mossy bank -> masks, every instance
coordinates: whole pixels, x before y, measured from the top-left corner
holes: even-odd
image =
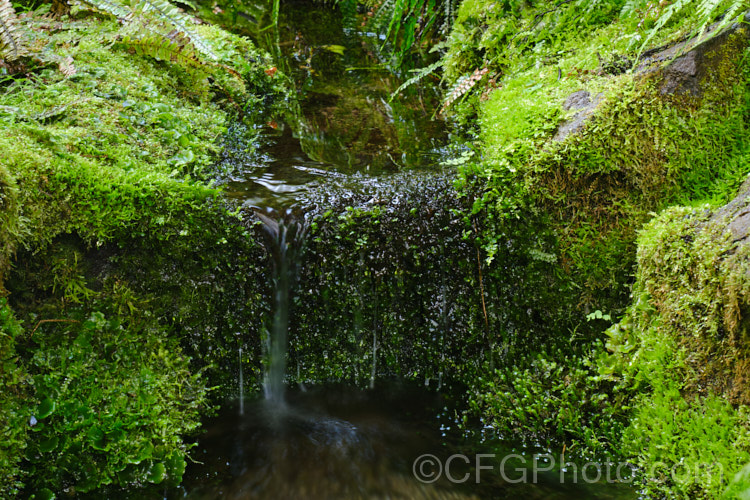
[[[659,20],[670,8],[634,11],[616,3],[591,4],[588,11],[574,5],[519,7],[481,0],[461,3],[443,63],[448,80],[456,83],[449,102],[458,118],[474,128],[469,140],[476,153],[459,168],[458,190],[474,205],[468,218],[478,228],[486,260],[501,270],[510,247],[536,264],[535,274],[555,281],[557,298],[532,305],[553,320],[551,340],[510,354],[498,370],[479,379],[474,407],[502,433],[564,446],[574,455],[604,450],[640,466],[642,483],[649,494],[694,498],[719,496],[748,458],[745,403],[734,394],[745,390],[740,375],[729,373],[744,366],[742,350],[725,347],[726,320],[738,328],[745,301],[737,270],[720,279],[719,262],[724,248],[705,232],[701,243],[688,234],[685,209],[673,210],[638,233],[656,213],[672,205],[720,205],[732,199],[748,173],[748,102],[747,31],[739,24],[707,22],[708,42],[692,38],[700,24],[692,14],[675,15],[664,25]],[[730,292],[736,304],[726,311],[719,305]],[[467,76],[485,74],[466,91]],[[513,333],[534,339],[538,330]]]
[[[209,392],[227,374],[218,361],[238,332],[258,330],[264,302],[244,290],[265,290],[265,252],[211,183],[221,140],[231,123],[247,121],[246,131],[272,109],[284,107],[289,98],[282,73],[271,72],[272,60],[248,40],[190,18],[180,27],[213,48],[211,64],[199,64],[197,56],[172,55],[166,41],[156,59],[143,38],[124,29],[115,17],[80,6],[61,18],[52,18],[45,4],[39,10],[19,13],[17,21],[26,47],[25,54],[0,72],[0,271],[3,380],[0,408],[4,439],[0,455],[0,496],[8,498],[25,486],[24,494],[47,495],[90,491],[100,486],[179,482],[185,467],[188,440],[218,399]],[[245,288],[245,281],[263,282]]]

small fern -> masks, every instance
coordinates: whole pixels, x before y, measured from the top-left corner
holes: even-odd
[[[140,21],[129,23],[121,33],[121,41],[126,45],[133,47],[137,53],[153,57],[158,60],[174,63],[185,69],[194,70],[202,70],[206,65],[189,38],[178,30],[169,31],[169,25]]]
[[[417,83],[427,76],[435,72],[439,68],[443,67],[443,60],[441,59],[432,64],[425,67],[413,71],[415,74],[401,85],[391,94],[389,102],[393,100],[394,97],[410,86]]]
[[[181,36],[189,41],[197,50],[210,59],[216,61],[218,57],[207,41],[192,30],[188,26],[190,22],[189,17],[184,14],[177,8],[165,0],[138,0],[131,14],[125,19],[136,19],[140,18],[147,19],[152,16],[159,21],[163,21],[166,25],[178,30]]]
[[[120,3],[115,0],[76,0],[74,3],[88,9],[98,13],[111,15],[117,18],[122,22],[132,12],[129,8]]]
[[[160,60],[172,62],[187,70],[199,70],[210,74],[216,67],[222,67],[234,74],[235,72],[226,66],[215,63],[219,58],[209,42],[191,27],[192,19],[166,0],[133,0],[131,4],[123,0],[76,0],[78,4],[87,9],[114,16],[123,26],[120,36],[121,42],[134,48],[138,53],[150,56]]]
[[[22,34],[15,11],[9,0],[0,0],[0,60],[14,61],[24,55],[25,46]]]
[[[486,67],[482,68],[478,68],[471,74],[460,77],[448,95],[438,113],[439,116],[444,113],[453,103],[466,94],[488,73],[489,68]]]
[[[670,22],[681,16],[691,18],[691,24],[696,27],[692,32],[693,42],[688,47],[702,41],[709,26],[719,18],[721,18],[711,32],[718,33],[733,22],[737,21],[739,14],[750,9],[750,0],[677,0],[665,7],[659,14],[654,25],[648,32],[639,49],[639,53],[643,52],[660,31]],[[621,12],[621,17],[628,17],[637,13],[642,3],[634,0],[628,0]]]

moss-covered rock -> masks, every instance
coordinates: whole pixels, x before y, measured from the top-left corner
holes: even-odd
[[[244,106],[253,119],[287,98],[282,73],[266,74],[271,59],[247,39],[208,25],[194,27],[216,49],[215,71],[188,71],[149,57],[146,50],[132,50],[115,19],[80,10],[51,24],[44,7],[20,17],[41,66],[24,59],[29,72],[4,79],[0,107],[0,289],[7,290],[14,315],[28,328],[20,336],[6,320],[0,321],[4,390],[0,405],[5,443],[0,451],[3,497],[11,495],[25,482],[27,492],[89,491],[103,485],[138,485],[146,482],[179,481],[184,470],[188,436],[223,393],[216,394],[209,405],[209,387],[232,375],[234,366],[224,366],[227,351],[244,342],[258,347],[265,265],[263,252],[212,183],[220,138]],[[46,63],[67,60],[64,69]],[[4,300],[1,310],[4,318],[11,313]],[[22,398],[26,390],[33,396],[30,402]]]
[[[622,437],[622,449],[647,471],[656,464],[665,464],[664,470],[646,477],[646,485],[655,492],[669,488],[684,495],[716,498],[736,471],[750,459],[750,427],[747,420],[748,404],[748,331],[746,318],[750,301],[748,227],[745,219],[750,197],[750,186],[745,184],[739,195],[730,203],[717,209],[708,206],[670,209],[646,227],[639,237],[637,280],[633,292],[635,301],[622,321],[608,331],[610,355],[600,358],[600,371],[607,378],[617,381],[618,387],[632,397],[632,418]],[[668,472],[676,467],[685,469],[690,474]]]

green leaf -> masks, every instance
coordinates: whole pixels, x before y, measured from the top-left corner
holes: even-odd
[[[56,409],[56,405],[54,401],[49,398],[45,398],[40,404],[37,409],[36,416],[37,419],[43,419],[47,417],[53,413]]]
[[[44,488],[31,495],[30,499],[37,500],[54,500],[56,497],[54,493],[51,490]]]
[[[91,427],[87,432],[87,436],[93,448],[99,450],[105,450],[106,438],[105,433],[98,427]]]
[[[321,45],[320,48],[339,55],[344,55],[345,49],[345,47],[340,45]]]
[[[41,442],[39,448],[42,453],[46,453],[52,451],[57,448],[60,439],[56,436],[49,439],[45,440]]]
[[[148,481],[155,484],[159,484],[165,479],[166,475],[166,466],[160,462],[153,465],[149,473],[148,477]]]

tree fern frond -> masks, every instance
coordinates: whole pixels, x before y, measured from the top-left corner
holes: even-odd
[[[20,29],[15,11],[9,0],[0,0],[0,59],[5,59],[9,61],[15,60],[22,56],[24,52],[24,46],[22,34]]]

